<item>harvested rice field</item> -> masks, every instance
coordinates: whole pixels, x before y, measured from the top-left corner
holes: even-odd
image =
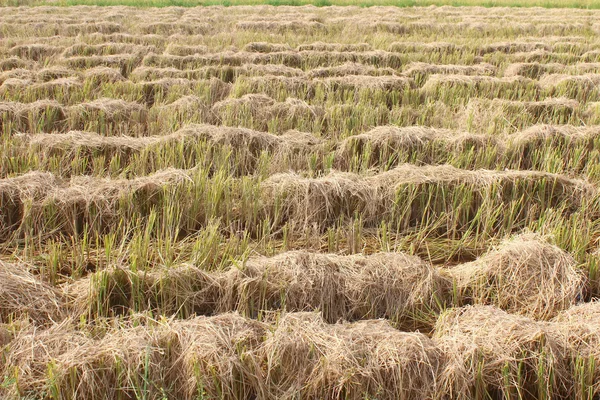
[[[0,399],[236,399],[399,399],[403,400],[600,399],[600,209],[600,11],[587,10],[430,7],[426,8],[290,7],[255,6],[182,8],[72,7],[0,8]]]

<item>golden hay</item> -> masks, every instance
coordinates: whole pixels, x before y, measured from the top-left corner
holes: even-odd
[[[272,43],[266,42],[251,42],[244,46],[244,51],[250,52],[265,53],[291,51],[291,47],[287,44]]]
[[[165,50],[166,55],[167,54],[179,56],[186,56],[198,54],[205,54],[209,52],[207,46],[201,45],[194,46],[174,44],[175,43],[170,43]]]
[[[500,153],[504,147],[502,140],[495,136],[464,133],[442,129],[418,126],[401,127],[391,126],[380,126],[362,134],[351,136],[345,139],[337,146],[336,155],[336,166],[343,169],[348,168],[348,164],[357,156],[366,161],[369,167],[393,166],[408,161],[401,158],[402,153],[409,157],[417,157],[410,159],[411,163],[418,164],[438,164],[447,162],[455,152],[463,152],[471,148],[476,151],[490,151],[493,147]]]
[[[537,82],[521,76],[504,77],[500,78],[491,76],[467,75],[454,75],[435,74],[428,77],[421,89],[426,94],[431,95],[448,89],[465,88],[470,88],[479,92],[478,95],[484,98],[493,94],[497,97],[504,92],[509,92],[516,91],[520,88],[528,88],[528,90],[537,90]]]
[[[584,303],[570,308],[561,312],[552,320],[554,329],[561,339],[565,341],[571,361],[574,376],[574,380],[585,385],[575,384],[573,388],[575,398],[596,398],[600,393],[600,302],[596,300],[589,303]]]
[[[17,69],[28,69],[33,63],[29,60],[23,60],[19,58],[15,57],[10,57],[4,58],[0,61],[0,71],[7,71]]]
[[[531,42],[518,41],[514,42],[504,42],[494,43],[487,45],[482,46],[476,50],[479,55],[497,52],[506,53],[531,52],[538,50],[542,50],[551,51],[551,46],[545,43],[539,42]]]
[[[539,101],[514,101],[502,99],[489,99],[471,98],[465,110],[465,118],[472,125],[471,129],[479,129],[484,131],[491,128],[496,132],[503,132],[507,131],[514,132],[538,124],[556,124],[575,123],[581,115],[581,106],[578,101],[565,98],[550,98]]]
[[[32,71],[24,69],[14,69],[0,73],[0,85],[7,81],[14,79],[28,81],[34,80],[35,76]]]
[[[462,46],[457,45],[452,43],[444,42],[432,42],[428,43],[418,42],[394,42],[389,45],[388,50],[392,52],[403,53],[450,53],[457,51],[462,50]]]
[[[125,314],[129,311],[151,310],[164,315],[177,315],[185,318],[191,315],[210,315],[223,312],[236,311],[250,317],[260,316],[269,311],[291,311],[320,310],[328,322],[372,318],[389,318],[395,325],[410,329],[431,329],[435,317],[449,300],[450,282],[438,274],[437,270],[415,257],[394,253],[380,253],[367,256],[342,256],[311,253],[298,251],[283,253],[274,257],[252,257],[240,267],[235,267],[223,272],[208,272],[189,266],[146,272],[135,272],[122,268],[101,271],[66,286],[63,291],[71,301],[70,306],[77,315],[88,315],[92,317]]]
[[[378,68],[368,65],[361,64],[353,62],[347,62],[337,66],[316,68],[309,71],[308,70],[307,77],[312,78],[344,77],[350,75],[374,76],[389,75],[395,75],[395,70],[391,68]]]
[[[262,130],[266,130],[268,120],[275,119],[294,121],[301,119],[318,119],[323,117],[324,111],[322,107],[318,106],[312,106],[301,100],[293,98],[287,98],[285,102],[277,102],[268,96],[260,94],[248,94],[238,98],[232,98],[218,102],[212,107],[213,111],[223,119],[227,114],[232,116],[247,113],[254,118],[256,122],[263,121],[260,126]]]
[[[144,310],[156,311],[163,315],[179,315],[185,318],[194,315],[212,315],[218,311],[224,282],[219,274],[212,274],[192,266],[182,266],[175,268],[161,270],[157,269],[149,272],[136,272],[123,268],[118,268],[103,270],[66,286],[64,290],[65,296],[70,299],[70,308],[78,315],[87,315],[91,318],[126,314],[131,310],[139,311]]]
[[[135,396],[135,388],[143,385],[149,398],[161,398],[166,392],[183,399],[194,399],[200,396],[235,398],[252,398],[255,394],[251,371],[244,360],[248,351],[257,347],[260,339],[264,334],[264,328],[261,323],[243,318],[235,314],[224,314],[211,318],[200,317],[182,321],[155,321],[143,315],[123,321],[123,326],[106,327],[105,334],[100,330],[78,330],[75,321],[68,320],[45,331],[23,331],[12,341],[4,374],[15,374],[20,377],[10,391],[28,394],[41,393],[49,384],[53,386],[59,394],[71,398],[102,399]]]
[[[548,325],[536,322],[526,317],[510,314],[492,306],[469,306],[462,308],[450,309],[438,319],[433,340],[445,356],[446,362],[439,376],[440,392],[454,399],[463,400],[488,397],[495,398],[560,398],[569,374],[565,350]]]
[[[315,42],[310,44],[303,44],[299,45],[296,49],[298,51],[310,51],[333,52],[359,52],[372,51],[373,49],[371,45],[367,43],[353,43],[347,44],[333,43]]]
[[[431,317],[448,301],[449,282],[438,274],[435,269],[418,258],[399,253],[378,253],[367,256],[358,255],[344,256],[296,251],[283,253],[274,257],[252,257],[239,268],[233,268],[220,279],[226,286],[227,295],[223,299],[221,310],[236,310],[250,316],[256,316],[267,310],[297,311],[320,310],[325,320],[331,323],[341,320],[356,320],[370,318],[386,318],[405,328],[429,327]]]
[[[481,76],[496,75],[497,68],[491,64],[485,63],[470,65],[431,64],[422,62],[412,62],[403,69],[402,74],[413,78],[416,75],[431,75],[435,74],[452,75],[460,75],[471,76],[469,75]]]
[[[563,70],[567,67],[561,64],[555,63],[524,62],[519,63],[512,63],[507,66],[504,72],[505,77],[521,76],[532,79],[538,79],[546,74],[558,72]]]
[[[83,75],[84,79],[93,85],[100,85],[108,83],[112,83],[125,81],[125,79],[121,73],[121,72],[113,68],[104,67],[100,66],[86,70]]]
[[[79,103],[68,108],[69,123],[70,129],[87,129],[86,125],[90,119],[101,119],[105,124],[128,123],[143,122],[147,117],[147,108],[143,105],[136,102],[130,102],[119,99],[102,98],[87,102]]]
[[[52,66],[42,69],[37,72],[37,79],[43,82],[46,82],[62,78],[66,78],[76,76],[79,74],[72,70],[63,67],[57,66]]]
[[[369,89],[389,91],[397,91],[401,93],[406,90],[410,89],[414,84],[413,80],[407,77],[393,76],[347,75],[343,76],[324,78],[322,81],[324,85],[334,91]]]
[[[473,262],[450,268],[449,273],[456,281],[456,286],[459,294],[467,303],[484,304],[491,304],[508,312],[525,315],[537,319],[550,319],[559,312],[570,307],[582,298],[585,288],[585,278],[583,272],[578,268],[575,260],[567,253],[534,234],[522,234],[505,241],[499,246]]]
[[[26,45],[18,45],[9,50],[10,55],[13,55],[22,58],[30,59],[34,61],[39,61],[51,56],[61,53],[63,49],[62,48],[49,45],[39,44],[28,44]]]
[[[261,378],[266,381],[267,391],[260,397],[272,399],[293,399],[299,397],[309,399],[356,399],[373,398],[420,399],[433,398],[438,388],[437,376],[442,367],[443,357],[431,340],[422,334],[401,332],[393,328],[386,321],[364,321],[356,323],[327,325],[317,313],[293,313],[283,315],[274,330],[268,332],[264,343],[257,351],[257,357],[265,369]]]
[[[59,321],[63,315],[63,300],[60,292],[31,273],[26,265],[11,264],[0,261],[0,303],[0,323],[8,323],[15,319],[28,318],[36,324],[47,324]]]
[[[10,210],[8,218],[1,221],[0,234],[7,235],[12,232],[21,233],[29,229],[40,232],[46,229],[55,229],[73,234],[85,224],[101,230],[110,226],[120,205],[120,199],[125,196],[132,197],[128,207],[147,209],[158,200],[165,186],[174,185],[191,180],[187,170],[166,169],[153,174],[132,179],[114,179],[83,176],[74,177],[70,180],[62,180],[49,173],[33,172],[14,178],[0,179],[0,198],[3,206]],[[46,219],[44,210],[49,207],[55,211],[57,219]],[[59,224],[52,228],[48,228],[53,224]],[[27,204],[27,213],[23,211]]]
[[[407,193],[413,205],[403,204],[401,217],[404,222],[417,223],[423,219],[425,212],[436,215],[453,211],[444,201],[419,204],[418,197],[412,198],[409,193],[442,186],[452,188],[468,187],[475,195],[471,200],[473,209],[477,209],[484,200],[493,202],[510,201],[517,186],[528,186],[527,190],[536,190],[536,195],[521,205],[527,209],[543,200],[549,206],[567,206],[571,211],[598,195],[595,186],[582,181],[570,179],[564,176],[534,171],[517,171],[463,170],[448,165],[432,166],[417,166],[405,164],[386,172],[366,177],[351,173],[334,172],[319,178],[307,178],[291,173],[272,175],[261,184],[264,207],[273,215],[279,215],[282,223],[287,222],[296,224],[300,227],[315,226],[323,228],[342,218],[351,218],[359,214],[364,224],[375,224],[391,216],[398,201],[397,194]],[[465,225],[472,222],[471,217],[463,215]],[[539,182],[549,184],[537,187]],[[530,211],[526,218],[535,215]]]

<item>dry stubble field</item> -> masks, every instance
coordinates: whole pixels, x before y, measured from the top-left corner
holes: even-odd
[[[3,8],[0,17],[0,389],[1,398],[54,399],[598,399],[600,395],[600,313],[598,268],[600,257],[600,11],[573,10],[448,8],[334,8],[260,6],[227,8]]]

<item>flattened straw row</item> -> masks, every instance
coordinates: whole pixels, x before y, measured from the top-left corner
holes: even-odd
[[[236,310],[246,316],[256,318],[269,311],[321,311],[328,322],[374,318],[386,318],[407,329],[428,328],[442,306],[449,302],[450,282],[433,268],[416,257],[393,253],[381,253],[368,256],[343,256],[296,251],[283,253],[274,257],[252,257],[240,267],[233,267],[223,272],[206,272],[190,266],[162,271],[137,272],[119,268],[94,274],[67,287],[66,292],[73,300],[73,308],[79,314],[87,314],[91,317],[116,315],[131,310],[141,311],[149,309],[167,315],[178,315],[184,318],[194,314],[209,315]]]
[[[321,178],[305,178],[293,173],[273,175],[262,183],[262,190],[266,197],[265,207],[270,210],[269,215],[277,216],[276,224],[292,223],[302,227],[315,226],[323,229],[341,219],[360,217],[363,224],[373,226],[387,220],[396,228],[402,231],[414,227],[426,228],[438,218],[443,218],[446,234],[458,233],[475,226],[493,231],[502,230],[508,216],[496,214],[500,208],[504,209],[508,203],[515,205],[511,218],[516,218],[510,225],[526,223],[531,217],[533,221],[546,208],[557,208],[568,214],[576,210],[581,204],[590,204],[589,212],[596,206],[590,206],[597,200],[596,187],[587,183],[544,172],[516,171],[461,170],[447,165],[417,167],[413,165],[402,165],[394,169],[371,177],[363,177],[350,173],[334,172]],[[529,194],[526,200],[522,198],[523,191]],[[440,200],[431,202],[428,198]]]
[[[190,214],[182,217],[193,220],[214,217],[242,218],[249,229],[259,220],[269,219],[273,227],[288,225],[293,230],[303,230],[310,226],[322,231],[342,221],[360,216],[363,226],[377,226],[384,220],[401,233],[419,226],[425,230],[444,222],[434,231],[441,235],[461,235],[468,229],[484,229],[486,236],[513,232],[516,226],[526,226],[551,208],[565,216],[584,209],[591,219],[598,211],[598,195],[596,187],[586,182],[551,173],[528,171],[461,170],[448,165],[420,167],[406,164],[389,171],[372,176],[335,172],[321,178],[308,178],[292,173],[274,174],[261,183],[256,182],[252,186],[260,198],[253,213],[228,214],[227,209],[240,209],[243,193],[237,180],[231,179],[225,182],[232,191],[224,208],[213,209],[202,202],[190,202],[192,194],[187,191],[206,185],[210,177],[194,170],[167,170],[135,179],[109,179],[86,177],[74,177],[70,181],[57,178],[52,174],[37,172],[0,180],[0,192],[3,206],[8,210],[2,221],[3,236],[27,228],[42,233],[57,223],[60,230],[77,221],[76,226],[87,221],[99,229],[105,229],[116,223],[117,209],[132,217],[144,215],[170,196],[177,196]],[[498,214],[507,204],[512,204],[511,214]],[[120,201],[130,197],[136,200],[130,204]],[[217,214],[203,215],[206,208]],[[521,198],[524,190],[530,195],[525,199]],[[426,199],[431,196],[440,201],[431,202]]]
[[[596,357],[598,326],[589,320],[598,314],[597,302],[568,309],[552,323],[536,322],[526,317],[512,315],[491,306],[472,306],[446,311],[438,321],[433,340],[420,333],[399,332],[384,321],[364,321],[353,323],[328,324],[316,313],[284,313],[273,323],[259,322],[230,313],[209,317],[196,317],[184,321],[170,320],[154,321],[146,315],[135,315],[93,335],[69,320],[45,330],[22,330],[9,342],[5,364],[0,365],[3,374],[18,374],[20,378],[7,386],[10,393],[40,393],[50,382],[58,393],[80,395],[90,399],[103,398],[108,393],[114,397],[131,394],[129,390],[145,381],[147,393],[152,396],[170,395],[185,399],[195,398],[199,395],[235,398],[295,398],[300,394],[308,398],[345,398],[358,399],[374,395],[402,399],[445,398],[468,399],[479,396],[571,398],[578,395],[596,395],[597,369],[586,367],[584,376],[577,360],[587,360],[590,352]]]
[[[168,395],[184,399],[196,399],[199,395],[240,399],[258,397],[270,399],[295,397],[299,393],[310,398],[338,398],[341,392],[348,393],[345,398],[359,399],[366,395],[383,394],[392,398],[418,399],[430,397],[434,393],[441,356],[431,340],[422,334],[399,332],[383,321],[328,325],[315,313],[290,313],[272,326],[243,318],[236,314],[224,314],[213,317],[199,317],[184,321],[155,322],[144,316],[135,316],[121,327],[107,329],[106,333],[95,337],[78,330],[73,322],[68,321],[44,331],[22,332],[12,342],[4,372],[19,373],[19,379],[10,389],[19,393],[37,393],[48,384],[47,368],[51,368],[54,389],[59,393],[98,399],[132,394],[132,388],[146,381],[146,393],[151,397]]]

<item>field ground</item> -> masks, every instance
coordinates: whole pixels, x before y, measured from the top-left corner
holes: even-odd
[[[406,7],[446,6],[461,7],[465,6],[474,7],[528,7],[563,8],[600,9],[600,3],[596,0],[0,0],[0,6],[73,6],[77,5],[100,6],[162,7],[230,6],[251,5],[294,6],[313,5],[318,7],[331,6],[351,6],[368,7],[383,6]]]
[[[502,399],[600,399],[600,234],[600,11],[489,8],[238,7],[154,9],[71,7],[3,8],[0,17],[0,397],[11,399]]]

